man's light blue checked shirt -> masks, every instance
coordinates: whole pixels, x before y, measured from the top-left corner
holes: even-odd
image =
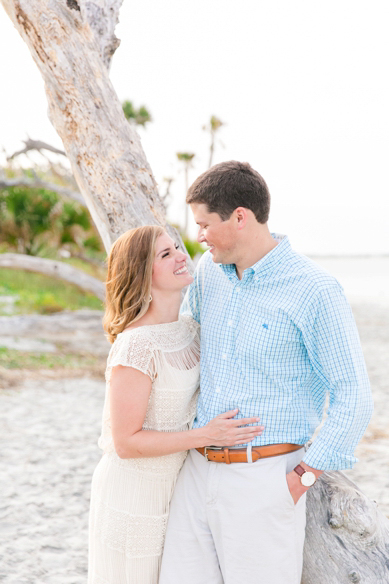
[[[329,392],[329,408],[327,420],[303,459],[306,464],[316,469],[331,470],[351,468],[356,461],[354,450],[370,419],[372,411],[372,397],[358,334],[351,310],[340,285],[335,279],[307,258],[293,251],[287,237],[273,236],[281,242],[259,262],[244,271],[242,280],[238,279],[234,265],[215,264],[207,251],[198,263],[194,281],[187,292],[181,312],[191,314],[201,325],[201,390],[194,428],[203,426],[216,416],[226,411],[239,408],[238,418],[259,416],[265,432],[252,442],[253,446],[280,443],[304,444],[311,438],[323,415],[326,396]]]

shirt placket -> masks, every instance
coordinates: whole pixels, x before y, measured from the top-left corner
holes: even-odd
[[[227,309],[228,318],[226,322],[226,329],[224,338],[221,347],[220,352],[221,370],[225,370],[232,367],[232,363],[235,357],[237,335],[239,331],[239,324],[242,307],[243,286],[243,282],[234,277],[233,282],[233,287],[231,291],[230,300]],[[219,394],[224,391],[222,381],[221,379],[214,391]]]

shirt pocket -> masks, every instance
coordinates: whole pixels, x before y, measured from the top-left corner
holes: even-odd
[[[264,317],[259,319],[254,327],[247,324],[243,326],[237,338],[236,347],[237,351],[237,355],[244,368],[261,370],[263,373],[271,375],[278,372],[293,368],[293,366],[298,364],[303,358],[304,348],[300,331],[291,321],[284,317],[276,320]]]

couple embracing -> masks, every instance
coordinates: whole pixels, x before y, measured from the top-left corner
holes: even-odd
[[[371,417],[372,399],[356,326],[339,282],[305,257],[293,251],[287,237],[271,234],[267,225],[270,203],[268,188],[261,175],[244,162],[221,162],[200,176],[189,189],[187,199],[199,228],[198,240],[210,246],[197,265],[194,278],[186,271],[186,257],[161,227],[145,226],[124,233],[114,244],[109,256],[104,327],[112,344],[106,371],[107,388],[99,446],[105,451],[93,475],[90,520],[89,584],[300,584],[305,528],[305,494],[324,470],[350,469],[355,463],[354,451]],[[327,393],[329,397],[329,415],[309,450],[304,447],[322,420]],[[180,310],[181,290],[190,286]]]

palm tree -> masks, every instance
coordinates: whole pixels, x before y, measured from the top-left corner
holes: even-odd
[[[178,160],[182,162],[184,166],[185,178],[185,193],[187,193],[189,187],[188,178],[189,168],[193,167],[192,166],[192,161],[195,156],[195,153],[185,152],[177,152],[177,156]],[[188,207],[189,206],[185,205],[185,215],[184,232],[187,236],[188,226]]]
[[[215,145],[215,136],[216,132],[220,129],[222,125],[226,125],[220,119],[213,115],[212,115],[208,124],[203,126],[203,130],[210,132],[211,136],[210,150],[210,154],[208,168],[212,166],[213,157]]]

